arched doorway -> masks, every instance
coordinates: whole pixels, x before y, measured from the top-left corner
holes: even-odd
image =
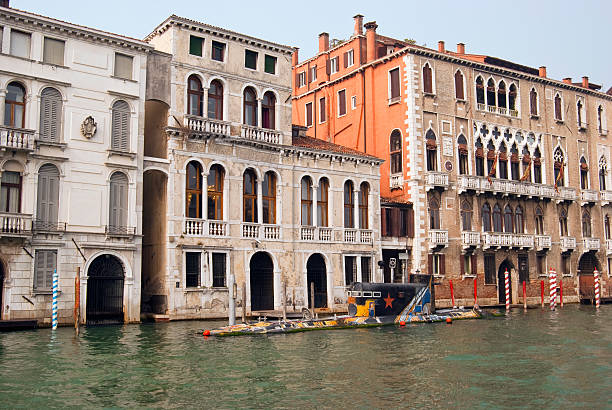
[[[498,272],[498,299],[500,304],[506,304],[505,289],[505,274],[506,268],[511,278],[511,277],[514,266],[507,258],[500,265]],[[510,303],[512,303],[512,282],[513,281],[509,280],[509,285],[510,287],[509,291],[510,297]]]
[[[327,294],[326,271],[326,267],[324,259],[321,254],[312,254],[307,261],[307,276],[308,298],[308,305],[311,309],[311,283],[314,283],[314,308],[323,308],[327,307]]]
[[[596,268],[601,273],[601,269],[597,259],[593,253],[587,252],[581,256],[578,265],[579,287],[579,295],[581,301],[591,302],[595,299],[594,288],[594,277],[593,273]]]
[[[104,254],[97,257],[92,261],[88,269],[86,316],[87,324],[106,324],[123,323],[124,319],[123,304],[124,270],[122,262],[116,257],[108,254]]]
[[[250,263],[250,277],[251,299],[251,311],[274,310],[274,291],[273,268],[273,263],[270,256],[264,252],[257,252],[252,256]]]

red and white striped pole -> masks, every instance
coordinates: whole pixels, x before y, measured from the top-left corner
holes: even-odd
[[[549,278],[550,302],[550,308],[551,310],[555,310],[556,306],[556,273],[554,269],[550,269]]]
[[[596,268],[594,271],[594,282],[595,302],[596,308],[600,308],[600,280],[599,273]]]
[[[506,311],[509,311],[510,307],[510,287],[509,274],[507,269],[506,269],[504,274],[505,284],[505,303]]]

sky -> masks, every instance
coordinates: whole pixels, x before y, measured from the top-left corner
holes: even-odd
[[[468,0],[338,1],[315,1],[303,2],[268,0],[264,1],[223,1],[95,0],[11,0],[12,7],[83,25],[142,39],[171,14],[177,15],[263,39],[300,48],[300,62],[317,53],[319,32],[328,32],[331,38],[347,39],[353,32],[353,15],[362,13],[365,22],[377,21],[379,34],[401,39],[412,38],[418,43],[435,49],[439,40],[445,41],[446,48],[454,51],[458,42],[466,43],[466,53],[491,55],[535,68],[544,65],[550,78],[559,79],[571,76],[574,82],[580,82],[582,76],[588,76],[591,82],[600,85],[605,93],[612,85],[612,51],[610,41],[612,37],[612,0],[548,0],[472,1]]]

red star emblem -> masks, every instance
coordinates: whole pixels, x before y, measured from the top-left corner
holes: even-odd
[[[385,308],[389,307],[392,308],[392,303],[394,300],[394,298],[391,298],[389,293],[388,292],[387,298],[383,298],[383,299],[385,302]]]

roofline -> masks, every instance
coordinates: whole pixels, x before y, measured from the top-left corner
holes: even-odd
[[[25,11],[13,8],[0,7],[0,16],[12,17],[16,20],[38,24],[45,23],[54,26],[59,26],[65,29],[68,28],[76,34],[85,34],[89,36],[94,33],[100,40],[113,40],[123,46],[130,46],[133,48],[139,48],[148,51],[154,50],[152,46],[142,40],[97,29],[60,20],[53,18]]]
[[[148,43],[154,37],[166,31],[169,26],[174,25],[196,26],[201,29],[226,38],[232,37],[246,41],[247,43],[256,44],[263,48],[267,48],[290,54],[294,53],[295,47],[284,45],[261,39],[240,33],[194,20],[172,14],[161,23],[150,33],[143,40]]]

